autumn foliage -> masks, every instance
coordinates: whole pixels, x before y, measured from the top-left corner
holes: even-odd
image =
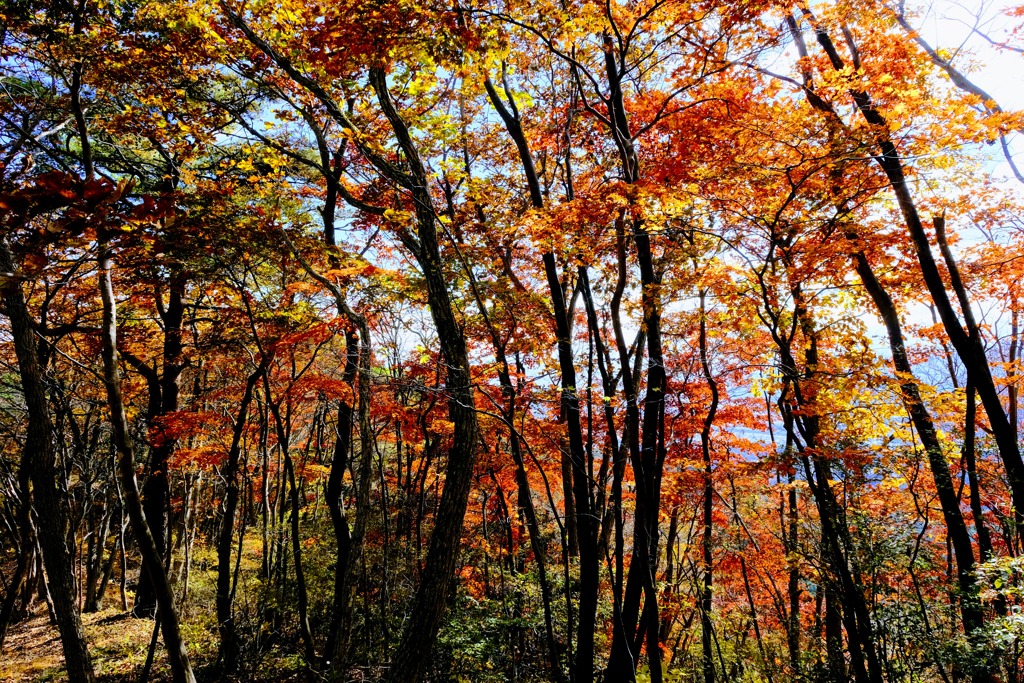
[[[37,608],[52,611],[70,680],[156,680],[627,681],[1011,682],[1022,676],[1024,465],[1020,445],[1024,177],[1017,164],[1024,118],[1007,92],[978,85],[1002,63],[1020,67],[1023,8],[881,2],[481,0],[478,4],[368,1],[18,0],[0,4],[0,571],[0,642]],[[160,622],[162,639],[119,674],[82,629],[82,614],[106,609]],[[946,13],[970,27],[964,45],[947,44],[954,29],[925,30]]]

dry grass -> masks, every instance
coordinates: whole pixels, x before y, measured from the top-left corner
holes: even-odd
[[[98,679],[106,683],[136,681],[144,663],[153,628],[153,621],[132,618],[129,613],[122,612],[117,594],[111,593],[107,602],[108,608],[100,612],[83,615],[83,624]],[[0,658],[0,680],[4,683],[39,683],[68,681],[57,627],[50,623],[45,603],[39,602],[27,619],[11,625]],[[169,672],[158,644],[151,680],[164,680]]]
[[[134,618],[122,609],[118,587],[109,585],[105,601],[106,609],[101,612],[81,615],[98,683],[133,683],[139,681],[153,633],[154,621]],[[40,683],[68,681],[58,631],[49,621],[45,602],[37,601],[29,617],[10,626],[0,659],[0,683]],[[190,658],[199,680],[212,680],[212,668],[217,658],[217,635],[215,610],[215,566],[212,549],[196,548],[185,609],[179,612],[183,636],[187,642]],[[296,655],[297,635],[290,632],[283,640],[246,651],[243,669],[234,680],[250,683],[277,683],[302,680],[302,659]],[[258,553],[254,550],[243,555],[242,575],[235,607],[241,623],[251,623],[261,608],[262,595],[257,577],[260,566]],[[171,681],[162,642],[159,638],[149,681]],[[258,541],[246,539],[246,549],[256,545]]]

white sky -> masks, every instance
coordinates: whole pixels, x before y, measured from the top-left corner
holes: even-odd
[[[932,8],[926,15],[915,22],[922,37],[934,47],[953,51],[961,48],[970,52],[985,63],[984,67],[973,71],[972,76],[974,81],[998,100],[1004,109],[1021,109],[1024,105],[1024,55],[1008,50],[999,50],[971,30],[975,26],[995,41],[1005,41],[1010,37],[1007,29],[1013,27],[1012,19],[1005,16],[1002,10],[1009,4],[970,0],[961,3],[949,0],[940,0],[932,3]],[[962,55],[958,61],[965,66],[963,60],[970,55]],[[981,12],[981,21],[975,16]],[[1018,47],[1024,41],[1017,40]]]
[[[967,73],[969,78],[997,101],[1004,111],[1024,110],[1024,54],[996,48],[975,32],[975,28],[997,42],[1008,41],[1018,47],[1024,46],[1024,39],[1012,40],[1009,31],[1015,20],[1005,15],[1004,10],[1013,5],[1007,0],[935,0],[928,11],[912,22],[922,36],[932,47],[952,53],[954,66]],[[1017,134],[1009,137],[1011,149],[1018,168],[1024,167],[1024,136]],[[996,155],[999,160],[994,170],[995,175],[1009,178],[1012,173],[996,147]]]

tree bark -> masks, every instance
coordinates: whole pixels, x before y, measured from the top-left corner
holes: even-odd
[[[664,439],[666,376],[661,335],[661,275],[656,267],[650,232],[642,219],[632,219],[631,236],[636,249],[641,289],[642,323],[647,349],[647,371],[642,424],[636,408],[627,407],[627,434],[633,429],[640,429],[638,449],[632,437],[631,450],[636,486],[633,557],[630,564],[619,622],[616,626],[606,675],[614,679],[634,680],[638,659],[629,642],[641,643],[645,628],[652,683],[660,683],[662,675],[658,639],[659,609],[655,582],[659,551],[659,518],[661,495],[661,476],[665,455]],[[622,84],[626,74],[625,54],[619,56],[612,35],[603,33],[605,73],[609,92],[604,101],[607,107],[607,124],[620,158],[620,171],[625,183],[632,185],[640,180],[640,164],[629,123]],[[641,592],[644,600],[643,613],[638,612]]]
[[[993,556],[993,550],[990,532],[985,521],[981,500],[979,476],[977,470],[977,456],[975,446],[976,414],[976,404],[975,391],[973,386],[969,381],[965,387],[966,395],[966,403],[964,427],[963,452],[968,476],[970,505],[974,524],[978,538],[979,558],[980,562],[988,562]]]
[[[550,250],[543,254],[542,259],[551,299],[556,332],[561,391],[561,417],[566,423],[568,449],[563,451],[563,484],[566,492],[566,519],[569,547],[578,551],[580,570],[580,590],[573,678],[574,683],[588,683],[594,676],[594,643],[599,585],[598,520],[592,509],[591,478],[583,440],[579,398],[576,388],[576,375],[572,346],[571,331],[572,325],[559,276],[556,255]],[[506,83],[507,108],[488,78],[485,84],[489,97],[517,148],[526,179],[533,208],[541,209],[545,206],[532,156],[513,98]],[[569,462],[569,469],[564,466],[566,456]]]
[[[248,377],[233,428],[232,439],[225,465],[221,473],[227,484],[224,513],[217,544],[217,555],[218,559],[216,605],[220,642],[220,659],[222,670],[226,673],[232,673],[237,669],[240,644],[233,617],[231,582],[231,553],[234,534],[235,516],[241,495],[238,483],[238,477],[241,455],[241,443],[256,385],[271,362],[274,354],[267,352],[262,358],[256,370]]]
[[[786,628],[787,645],[792,676],[799,681],[802,669],[800,658],[800,615],[801,608],[800,601],[799,530],[799,516],[797,502],[797,492],[795,484],[795,463],[793,463],[793,448],[792,438],[787,434],[786,445],[784,451],[787,474],[788,491],[780,502],[780,525],[782,529],[783,543],[788,571],[787,591],[789,600]]]
[[[971,540],[959,504],[959,500],[930,414],[922,398],[907,354],[899,317],[893,301],[875,275],[863,251],[857,248],[853,256],[856,270],[879,313],[887,330],[893,365],[897,373],[903,395],[903,400],[927,455],[947,530],[957,562],[957,575],[960,591],[961,618],[966,634],[973,637],[983,625],[981,606],[978,600],[974,574],[975,558]],[[856,245],[856,234],[848,233],[846,237]]]
[[[31,502],[38,512],[37,537],[41,550],[69,677],[75,683],[91,683],[94,679],[93,669],[84,634],[77,602],[72,554],[66,539],[70,515],[67,496],[54,449],[49,405],[46,398],[44,371],[39,362],[36,341],[21,284],[9,246],[4,240],[0,240],[0,269],[4,274],[2,288],[6,313],[10,321],[28,419],[23,454],[32,488]]]
[[[111,278],[112,266],[107,245],[101,240],[98,245],[99,286],[103,307],[102,344],[103,376],[111,418],[112,435],[118,456],[118,467],[122,481],[125,502],[145,569],[152,580],[158,608],[158,617],[175,683],[197,683],[181,634],[173,595],[163,562],[163,558],[147,523],[136,479],[134,451],[127,432],[127,424],[120,386],[120,371],[118,366],[116,305]]]
[[[154,371],[144,374],[149,384],[150,401],[146,416],[151,430],[158,434],[158,442],[152,447],[147,476],[142,488],[143,506],[154,540],[166,566],[167,562],[170,506],[170,480],[168,472],[169,461],[175,447],[174,440],[159,434],[159,418],[179,409],[179,377],[184,367],[181,361],[186,278],[180,267],[175,269],[169,280],[167,307],[162,304],[162,293],[158,290],[155,295],[158,311],[163,322],[164,336],[162,352],[162,367],[159,375]],[[140,576],[133,612],[134,617],[153,617],[157,604],[153,580],[145,570]]]
[[[17,522],[20,539],[13,539],[18,543],[16,569],[7,587],[7,592],[0,610],[0,652],[2,652],[6,635],[14,617],[15,609],[35,553],[35,540],[32,533],[31,506],[31,487],[28,461],[23,452],[18,472],[19,491],[21,496],[19,503]]]
[[[959,300],[968,329],[964,328],[953,306],[930,246],[929,240],[908,185],[901,155],[889,133],[886,119],[877,108],[867,92],[850,88],[850,94],[864,120],[873,127],[879,152],[873,156],[884,173],[895,196],[916,253],[923,278],[950,341],[964,365],[985,409],[1000,455],[1005,467],[1018,522],[1024,521],[1024,466],[1016,436],[1016,429],[1011,425],[998,393],[987,358],[983,341],[972,323],[973,317],[965,288],[960,284],[954,267],[950,271],[956,295]],[[841,71],[846,67],[829,35],[806,8],[803,12],[811,22],[818,42],[827,55],[834,70]],[[819,107],[836,117],[835,112],[819,100]],[[937,218],[935,227],[939,232],[943,228],[944,218]]]
[[[699,352],[702,371],[711,393],[711,401],[700,433],[703,465],[703,531],[702,535],[703,585],[700,602],[702,637],[702,656],[703,678],[705,683],[714,683],[715,679],[712,644],[712,589],[713,583],[712,560],[713,500],[714,492],[711,455],[711,432],[719,402],[719,392],[718,385],[712,374],[708,356],[705,290],[699,292]]]
[[[342,379],[355,390],[352,401],[339,403],[336,426],[337,436],[325,494],[337,546],[337,554],[334,575],[334,593],[329,634],[325,654],[327,666],[336,671],[341,670],[347,657],[351,626],[350,612],[354,590],[354,572],[358,565],[359,549],[362,534],[358,531],[353,535],[342,496],[343,481],[348,465],[352,442],[353,419],[358,409],[360,428],[361,456],[358,471],[355,523],[357,527],[363,525],[367,509],[370,477],[369,443],[362,443],[373,435],[364,434],[368,416],[364,415],[369,390],[368,361],[369,333],[366,327],[363,345],[360,345],[360,334],[351,329],[346,335],[346,362]]]
[[[388,683],[413,683],[422,679],[427,668],[447,601],[453,589],[464,520],[476,457],[479,431],[465,334],[456,317],[442,264],[433,204],[427,174],[407,126],[395,108],[388,91],[383,69],[372,69],[370,80],[405,158],[409,171],[403,186],[412,196],[415,206],[418,241],[405,240],[417,258],[426,283],[428,305],[437,333],[447,371],[445,386],[448,397],[449,417],[454,427],[444,486],[420,583],[387,679]]]

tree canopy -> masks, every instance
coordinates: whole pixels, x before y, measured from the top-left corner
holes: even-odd
[[[0,627],[0,679],[19,681],[221,680],[665,682],[1019,682],[1024,644],[1024,463],[1020,443],[1024,176],[1020,159],[1024,117],[1015,100],[1024,45],[1024,6],[925,4],[888,0],[623,0],[614,2],[357,0],[8,0],[0,4]],[[51,671],[30,666],[41,655],[18,636],[48,614],[63,656]]]

